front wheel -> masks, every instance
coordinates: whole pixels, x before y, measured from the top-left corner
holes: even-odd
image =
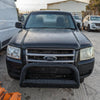
[[[84,78],[82,78],[81,80],[80,78],[80,83],[83,83],[84,82]]]
[[[16,76],[11,74],[11,73],[8,72],[8,74],[10,77],[11,78],[17,80],[21,79],[20,78]]]

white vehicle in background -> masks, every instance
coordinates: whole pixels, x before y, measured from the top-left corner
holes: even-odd
[[[82,27],[82,22],[81,18],[77,15],[73,15],[73,17],[77,24],[79,25],[81,31]]]
[[[15,4],[15,0],[0,0],[0,50],[5,47],[6,47],[12,37],[16,34],[18,34],[18,30],[19,29],[15,28],[15,24],[18,20],[17,12]]]
[[[87,29],[89,33],[91,30],[100,30],[100,16],[94,15],[88,15],[84,18],[83,23],[83,29]]]
[[[25,23],[25,22],[29,14],[25,14],[21,15],[22,16],[18,19],[23,23]]]

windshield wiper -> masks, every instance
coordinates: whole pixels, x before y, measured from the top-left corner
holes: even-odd
[[[47,28],[51,29],[49,28],[58,29],[68,29],[75,30],[75,28],[63,28],[51,27],[31,27],[29,28],[25,28],[28,29],[33,29],[37,28],[35,29],[39,28],[43,29]]]
[[[50,27],[30,27],[25,29],[34,29],[37,28],[35,29],[42,28],[40,29],[48,28]]]
[[[67,29],[75,30],[75,28],[64,28]]]

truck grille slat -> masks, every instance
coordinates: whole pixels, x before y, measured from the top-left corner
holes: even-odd
[[[44,49],[35,49],[31,48],[33,49],[26,49],[26,59],[27,63],[42,62],[49,62],[64,63],[74,63],[75,54],[75,50],[62,50],[56,49],[58,50],[54,50],[50,49],[52,50]],[[53,57],[56,59],[52,61],[49,61],[43,58],[45,57]]]
[[[100,23],[95,23],[96,26],[100,26]]]
[[[35,54],[29,53],[26,54],[29,56],[74,56],[74,54],[37,54],[33,53]]]
[[[61,49],[57,50],[53,50],[45,49],[47,50],[43,49],[28,49],[29,54],[30,53],[43,54],[72,54],[73,52],[73,50],[59,50]]]
[[[64,60],[66,61],[62,61],[58,60],[60,61],[50,61],[49,62],[56,62],[60,63],[58,62],[62,62],[65,63],[63,62],[69,63],[73,63],[75,61],[73,60],[68,60],[70,61],[66,60],[68,61]],[[26,60],[29,62],[47,62],[48,61],[42,60]]]

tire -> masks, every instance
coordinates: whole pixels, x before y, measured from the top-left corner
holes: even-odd
[[[80,83],[83,83],[84,82],[84,78],[82,78],[81,80],[80,78]]]
[[[81,27],[79,30],[82,31]]]
[[[91,25],[88,25],[87,30],[89,33],[91,31],[90,26]]]
[[[83,30],[85,30],[85,26],[83,26]]]
[[[17,80],[21,79],[17,76],[13,75],[9,73],[7,74],[11,77],[10,78]]]
[[[85,27],[83,23],[83,30],[85,30]]]

